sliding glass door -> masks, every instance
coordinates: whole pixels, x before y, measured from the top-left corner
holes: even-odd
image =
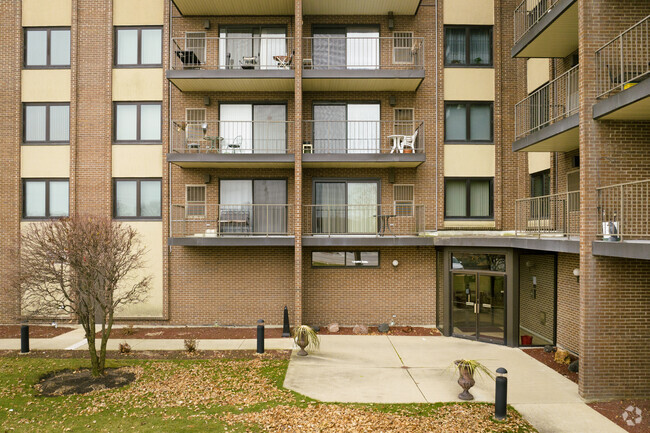
[[[347,125],[348,147],[347,153],[379,153],[380,149],[380,104],[348,104],[347,109],[348,123]]]
[[[380,105],[372,103],[322,104],[314,104],[313,111],[313,140],[315,153],[380,153]]]
[[[286,105],[250,104],[220,104],[220,132],[221,152],[226,153],[286,153],[287,138]]]
[[[377,223],[379,188],[378,182],[374,181],[328,181],[316,182],[314,186],[313,233],[334,234],[373,234],[377,232]]]
[[[287,188],[285,180],[249,179],[242,180],[220,180],[220,209],[219,216],[221,233],[270,234],[285,234],[287,230]]]
[[[242,68],[261,69],[277,69],[278,65],[273,56],[287,56],[286,30],[282,27],[233,27],[221,29],[219,43],[219,64],[222,69]]]
[[[375,27],[360,26],[356,27],[341,27],[315,28],[313,32],[312,59],[314,69],[378,69],[380,57],[379,29]]]

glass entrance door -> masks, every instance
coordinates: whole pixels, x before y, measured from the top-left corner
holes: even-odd
[[[453,325],[453,335],[476,339],[477,335],[477,328],[476,305],[477,285],[476,274],[456,273],[452,273],[453,301],[452,315]]]
[[[452,284],[452,312],[453,334],[461,337],[490,342],[504,344],[505,340],[505,275],[495,275],[478,273],[453,272],[451,276]]]

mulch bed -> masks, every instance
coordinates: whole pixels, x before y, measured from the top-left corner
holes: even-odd
[[[440,332],[435,328],[416,327],[406,326],[394,326],[386,333],[382,333],[378,331],[377,327],[368,327],[368,335],[381,335],[404,336],[441,336]],[[339,332],[335,333],[330,333],[326,327],[322,327],[318,333],[320,335],[355,335],[353,332],[353,327],[349,327],[340,327]]]
[[[522,351],[535,359],[551,368],[560,374],[566,377],[571,380],[575,383],[578,383],[578,373],[573,373],[568,370],[568,365],[562,364],[558,364],[554,359],[555,352],[546,353],[543,348],[532,348],[530,349],[522,349]]]
[[[291,356],[291,350],[266,350],[264,354],[258,354],[253,350],[202,350],[192,353],[180,350],[138,351],[140,350],[134,350],[127,354],[122,354],[117,351],[107,351],[107,359],[115,359],[119,360],[128,359],[161,360],[167,359],[173,360],[229,359],[246,360],[257,359],[267,359],[288,360]],[[89,353],[84,350],[60,350],[32,351],[27,355],[22,355],[17,351],[10,351],[0,351],[0,357],[21,357],[28,356],[34,358],[67,359],[89,359]]]
[[[136,375],[128,368],[108,369],[105,370],[105,374],[99,377],[93,377],[90,369],[68,370],[59,371],[51,374],[43,378],[35,387],[43,396],[52,396],[84,394],[94,391],[117,388],[127,385],[135,380]]]
[[[29,325],[29,338],[51,338],[74,330],[74,328],[61,326],[57,327],[41,325]],[[0,325],[0,339],[13,339],[21,337],[21,325]]]
[[[598,402],[590,403],[588,405],[627,431],[634,433],[650,433],[650,399],[642,399],[640,400],[622,400],[606,402]],[[638,414],[637,407],[641,413],[641,420]],[[627,412],[627,416],[624,418],[624,412]]]

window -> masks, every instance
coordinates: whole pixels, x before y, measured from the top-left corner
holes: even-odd
[[[23,106],[23,142],[31,144],[42,143],[69,143],[69,103],[25,103]]]
[[[48,218],[65,217],[69,215],[69,179],[23,179],[23,219],[39,219]]]
[[[576,212],[580,210],[580,198],[579,194],[580,186],[580,173],[579,169],[567,173],[567,191],[569,192],[568,197],[568,207],[570,212]]]
[[[30,28],[25,30],[25,43],[24,64],[26,68],[69,68],[70,64],[70,28]]]
[[[445,142],[449,143],[454,142],[464,143],[469,142],[492,143],[493,139],[493,125],[492,102],[445,102]]]
[[[445,66],[492,66],[492,27],[480,26],[445,26]]]
[[[206,217],[206,185],[186,185],[186,198],[185,213],[187,217]]]
[[[162,67],[162,28],[156,27],[115,27],[115,65],[119,67],[131,66],[144,67]]]
[[[132,102],[128,103],[114,103],[114,132],[115,142],[129,142],[133,143],[140,142],[161,143],[161,103],[137,102]]]
[[[449,178],[445,180],[445,218],[450,219],[491,219],[493,216],[493,179],[474,178],[460,179]]]
[[[374,251],[312,251],[312,267],[379,267],[379,251]]]
[[[414,210],[414,185],[406,185],[396,184],[393,186],[394,204],[395,215],[400,216],[413,216]]]
[[[313,153],[380,153],[380,103],[318,103],[313,105]]]
[[[114,189],[113,193],[114,197],[114,218],[139,219],[161,219],[161,179],[114,179]]]
[[[283,104],[228,104],[220,104],[220,129],[219,134],[223,139],[221,143],[221,151],[225,153],[286,153],[287,145],[287,107]]]
[[[531,175],[531,197],[536,197],[545,196],[550,194],[550,170],[545,170],[532,174]]]
[[[420,41],[413,38],[413,32],[393,32],[393,64],[419,64],[418,57],[420,46]]]
[[[242,179],[240,180],[221,180],[219,195],[219,221],[221,233],[277,234],[287,234],[288,209],[287,202],[287,187],[286,180],[266,179]]]
[[[331,233],[345,234],[356,233],[360,234],[377,233],[378,226],[377,221],[377,213],[380,209],[379,202],[379,182],[375,180],[342,180],[326,180],[314,182],[313,211],[312,219],[313,233]]]

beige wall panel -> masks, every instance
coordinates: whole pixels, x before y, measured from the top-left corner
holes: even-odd
[[[44,146],[36,145],[26,145],[21,147],[21,178],[69,178],[70,172],[70,145],[48,145]]]
[[[162,101],[163,89],[164,76],[162,68],[154,68],[138,69],[127,68],[123,69],[113,69],[112,74],[112,99],[115,101]]]
[[[540,171],[546,170],[550,169],[551,163],[551,153],[543,152],[528,152],[528,162],[529,174],[536,173]]]
[[[117,26],[134,25],[163,25],[164,19],[164,0],[113,0],[113,25]]]
[[[540,59],[527,59],[527,92],[530,93],[542,85],[549,81],[549,64],[550,60],[542,58]]]
[[[54,26],[71,26],[71,15],[72,9],[71,4],[71,0],[22,0],[22,25],[25,27],[31,27],[35,26],[39,27]]]
[[[494,145],[444,145],[444,177],[493,177],[495,174],[495,150]]]
[[[163,156],[162,145],[113,145],[112,149],[112,177],[162,177],[162,172]]]
[[[495,82],[494,69],[490,68],[444,68],[444,100],[451,100],[493,101],[495,93]]]
[[[492,0],[446,0],[444,6],[443,19],[445,24],[476,25],[494,25],[494,4]]]
[[[29,69],[31,70],[21,70],[21,97],[23,102],[70,102],[70,91],[71,77],[69,69],[44,70]]]
[[[151,288],[147,301],[135,305],[122,307],[115,316],[122,317],[134,317],[161,318],[163,314],[163,242],[162,233],[163,227],[161,221],[136,221],[126,223],[138,231],[140,238],[140,242],[146,247],[147,251],[145,257],[146,267],[138,272],[133,274],[132,278],[135,281],[148,275],[152,275]]]

